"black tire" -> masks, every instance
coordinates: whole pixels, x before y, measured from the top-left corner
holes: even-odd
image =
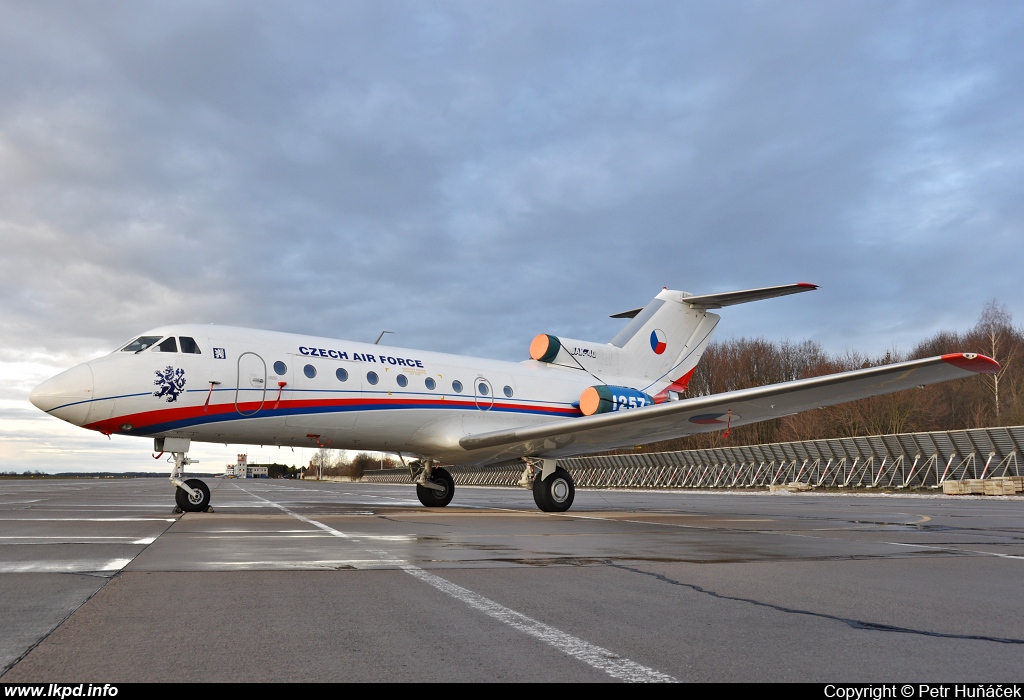
[[[196,499],[191,496],[184,490],[179,487],[175,489],[175,500],[178,507],[185,512],[200,512],[204,511],[210,506],[211,494],[209,487],[202,480],[196,479],[187,479],[184,483],[197,492],[197,495],[201,497]]]
[[[455,486],[453,478],[447,470],[443,468],[434,468],[431,473],[430,481],[444,488],[444,491],[436,491],[417,484],[416,489],[417,497],[424,506],[431,507],[443,507],[448,505],[454,496]]]
[[[557,467],[554,472],[547,479],[542,481],[539,475],[535,478],[533,485],[533,493],[535,502],[539,509],[545,512],[564,512],[570,509],[574,499],[575,491],[574,482],[570,473],[563,468]]]

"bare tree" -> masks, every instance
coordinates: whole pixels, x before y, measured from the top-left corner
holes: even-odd
[[[1000,383],[1013,362],[1016,349],[1011,341],[1014,331],[1012,324],[1012,318],[1006,307],[993,299],[986,304],[973,333],[982,339],[984,352],[1001,364],[1001,369],[997,372],[987,376],[993,396],[996,426],[1001,424]]]
[[[1024,355],[1024,330],[1014,327],[1007,308],[993,300],[986,305],[976,325],[969,332],[941,331],[920,342],[908,356],[893,350],[875,358],[852,352],[829,356],[813,341],[794,343],[789,341],[773,342],[762,338],[728,340],[710,344],[691,380],[686,396],[704,396],[739,389],[956,352],[972,351],[988,355],[1000,362],[1001,370],[995,375],[981,375],[837,405],[765,422],[733,427],[728,433],[723,429],[636,448],[645,452],[684,449],[700,449],[760,443],[937,430],[952,430],[1024,423],[1024,363],[1017,360]]]
[[[326,447],[320,447],[311,460],[310,466],[317,473],[317,481],[323,477],[325,469],[330,469],[334,464],[333,450]]]

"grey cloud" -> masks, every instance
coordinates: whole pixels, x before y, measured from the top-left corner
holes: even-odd
[[[394,343],[520,359],[537,331],[607,340],[619,326],[604,316],[647,301],[663,284],[697,292],[805,280],[823,284],[816,297],[728,311],[723,333],[818,338],[836,349],[880,350],[934,330],[934,318],[968,326],[986,299],[996,297],[1024,315],[1015,291],[1019,251],[1021,155],[1021,11],[1010,5],[793,3],[787,4],[563,3],[500,6],[457,3],[380,5],[133,4],[111,9],[12,3],[0,56],[19,70],[0,78],[0,232],[5,248],[0,270],[4,344],[60,350],[72,345],[113,344],[149,326],[175,321],[210,321],[372,339],[384,328],[398,331]]]

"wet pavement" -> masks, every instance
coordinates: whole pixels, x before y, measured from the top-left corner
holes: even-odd
[[[526,490],[459,487],[452,505],[443,509],[424,509],[409,486],[211,478],[214,513],[174,515],[171,491],[165,479],[0,480],[0,670],[3,681],[546,681],[659,680],[704,681],[1019,681],[1024,641],[1020,579],[1024,565],[1024,498],[578,490],[574,508],[567,514],[541,514]]]

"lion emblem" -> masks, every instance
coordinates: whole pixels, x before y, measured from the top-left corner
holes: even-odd
[[[174,402],[183,391],[186,383],[184,370],[168,366],[163,370],[159,370],[155,371],[156,378],[153,384],[159,387],[152,394],[158,398],[166,398],[166,402]]]

